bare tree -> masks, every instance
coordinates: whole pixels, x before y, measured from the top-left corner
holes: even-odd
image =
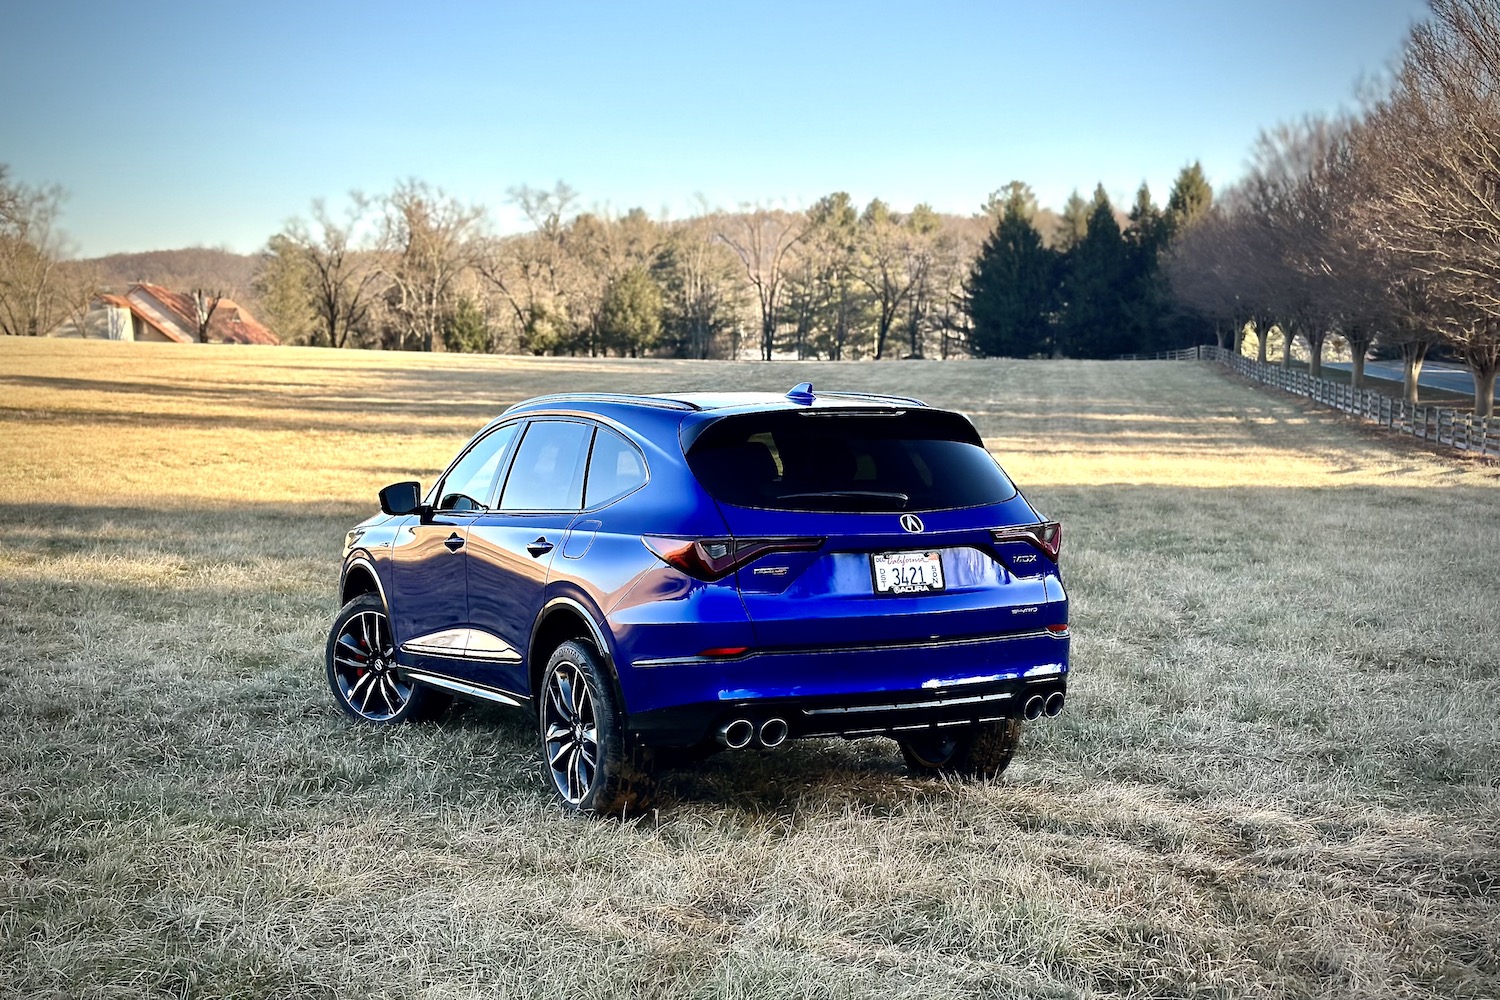
[[[1441,340],[1441,333],[1434,325],[1434,308],[1429,295],[1426,281],[1418,275],[1396,279],[1393,285],[1393,300],[1396,305],[1396,311],[1390,324],[1383,334],[1382,341],[1398,350],[1403,360],[1403,384],[1405,401],[1414,406],[1420,402],[1419,377],[1428,352],[1433,345]]]
[[[75,297],[63,270],[67,244],[57,224],[64,194],[59,186],[36,187],[8,182],[6,165],[0,164],[0,333],[7,335],[36,336],[49,334],[69,314],[69,304]]]
[[[380,285],[380,272],[372,249],[365,241],[374,234],[371,216],[374,203],[360,192],[351,192],[349,209],[343,219],[334,219],[322,198],[313,201],[311,225],[296,219],[284,234],[303,266],[311,294],[311,305],[320,331],[316,340],[337,349],[349,345],[354,334],[365,326]]]
[[[738,274],[739,262],[725,244],[714,236],[721,222],[710,212],[674,225],[669,230],[658,268],[664,288],[667,335],[676,337],[679,352],[690,358],[701,359],[719,355],[724,337],[733,329],[744,306]]]
[[[383,273],[390,280],[385,300],[393,322],[393,346],[399,349],[441,350],[443,326],[456,309],[461,278],[476,261],[483,212],[413,179],[400,184],[387,199],[382,238],[386,262]]]
[[[212,319],[221,301],[228,296],[222,289],[213,289],[195,288],[192,292],[196,338],[199,343],[208,343],[208,335]]]
[[[1238,271],[1243,220],[1233,215],[1230,204],[1221,199],[1200,219],[1180,232],[1164,257],[1162,266],[1174,296],[1179,303],[1213,325],[1218,345],[1238,352],[1243,328],[1248,317],[1243,297],[1245,292]]]
[[[1476,415],[1487,416],[1493,412],[1496,373],[1500,366],[1500,8],[1487,0],[1430,0],[1432,18],[1412,29],[1392,94],[1372,108],[1363,150],[1384,178],[1376,210],[1367,215],[1372,240],[1424,279],[1441,316],[1436,326],[1469,366],[1474,380]]]
[[[569,260],[567,241],[577,194],[561,181],[550,191],[523,186],[511,189],[508,194],[532,226],[530,233],[483,241],[475,258],[476,271],[488,286],[500,298],[513,321],[517,346],[522,350],[540,354],[572,345],[572,324],[568,316]]]
[[[856,276],[868,289],[873,299],[876,310],[873,350],[874,358],[879,361],[884,355],[887,340],[899,311],[912,293],[915,277],[908,265],[912,252],[912,234],[903,224],[903,217],[877,198],[869,203],[861,217],[858,229],[859,263],[854,272]]]
[[[806,231],[805,218],[799,214],[757,207],[723,219],[717,234],[739,257],[758,301],[760,322],[760,352],[762,360],[771,360],[775,347],[775,336],[780,317],[782,291],[788,257],[791,251],[802,239]]]

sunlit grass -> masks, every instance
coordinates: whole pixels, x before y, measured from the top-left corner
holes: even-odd
[[[562,996],[1493,997],[1500,994],[1500,483],[1494,467],[1421,449],[1190,363],[755,364],[490,358],[0,340],[0,637],[0,936],[0,996]],[[428,483],[466,437],[509,403],[548,390],[785,389],[808,378],[820,386],[914,394],[967,412],[1037,506],[1066,523],[1064,553],[1076,628],[1070,710],[1030,729],[1017,763],[993,785],[915,781],[887,741],[803,741],[771,755],[727,755],[667,776],[661,810],[634,823],[569,821],[542,788],[527,719],[478,708],[423,727],[381,732],[348,725],[323,691],[321,653],[344,528],[371,510],[380,485],[413,475]]]

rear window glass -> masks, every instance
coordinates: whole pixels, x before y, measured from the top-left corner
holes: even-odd
[[[1016,495],[1014,486],[982,446],[973,426],[953,413],[910,411],[888,414],[856,414],[821,411],[786,411],[730,416],[708,427],[693,443],[686,459],[698,479],[714,499],[738,506],[790,510],[867,511],[919,511],[978,506],[1002,502]]]

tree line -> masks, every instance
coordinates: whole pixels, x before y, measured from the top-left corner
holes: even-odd
[[[407,181],[382,198],[353,197],[347,213],[335,217],[322,202],[268,242],[254,283],[259,301],[272,327],[298,343],[402,349],[713,358],[744,356],[844,359],[866,357],[949,355],[962,348],[964,329],[957,298],[983,229],[983,221],[940,215],[924,205],[901,213],[877,198],[861,208],[842,191],[820,199],[804,212],[755,206],[735,213],[705,210],[682,221],[654,221],[638,208],[619,215],[579,209],[577,193],[562,183],[549,190],[519,186],[508,193],[531,227],[525,233],[495,237],[485,227],[485,212],[418,181]]]
[[[1347,343],[1353,360],[1353,382],[1363,385],[1366,354],[1377,348],[1404,359],[1406,397],[1417,402],[1417,379],[1428,352],[1438,345],[1465,363],[1473,374],[1476,416],[1491,415],[1500,356],[1500,29],[1500,9],[1487,0],[1429,0],[1431,16],[1411,31],[1390,85],[1355,113],[1312,117],[1262,133],[1249,171],[1169,253],[1163,263],[1175,299],[1217,327],[1221,344],[1232,335],[1237,351],[1246,330],[1255,332],[1262,362],[1272,327],[1307,345],[1312,373],[1319,374],[1324,346],[1333,337]]]

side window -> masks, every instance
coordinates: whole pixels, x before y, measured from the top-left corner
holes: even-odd
[[[443,480],[437,505],[438,510],[463,512],[484,509],[490,504],[501,462],[517,432],[518,424],[510,424],[494,431],[475,444],[454,466]]]
[[[631,492],[646,481],[646,473],[642,457],[635,447],[617,433],[600,427],[597,432],[589,464],[584,507],[591,507],[608,502]]]
[[[581,508],[585,467],[587,462],[592,427],[581,423],[561,421],[537,420],[528,426],[506,481],[500,505],[502,510],[577,510]]]

